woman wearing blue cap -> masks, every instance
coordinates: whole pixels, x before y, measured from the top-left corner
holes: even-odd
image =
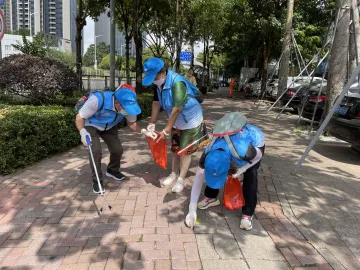
[[[229,174],[238,179],[243,174],[243,193],[245,200],[245,205],[242,209],[242,218],[240,224],[240,228],[246,230],[252,229],[252,220],[255,210],[257,202],[257,188],[258,184],[257,171],[264,153],[265,145],[265,140],[264,135],[260,129],[255,126],[246,123],[246,118],[240,113],[241,118],[237,125],[240,121],[241,129],[237,132],[229,136],[220,137],[214,140],[212,144],[206,149],[201,158],[199,164],[192,189],[188,215],[185,221],[187,225],[192,228],[195,224],[197,217],[196,212],[198,208],[203,210],[213,206],[217,206],[221,204],[217,198],[220,190],[225,184]],[[199,198],[202,186],[204,182],[206,183],[205,196],[203,200],[197,203]]]
[[[120,181],[126,178],[120,171],[120,161],[123,153],[123,149],[120,141],[118,137],[118,125],[122,119],[126,118],[128,125],[133,131],[142,133],[149,136],[148,132],[144,128],[143,130],[137,125],[136,120],[141,111],[136,99],[136,95],[134,91],[125,87],[115,92],[109,91],[99,91],[91,94],[81,108],[76,116],[76,125],[80,133],[82,143],[87,146],[86,136],[90,137],[92,144],[92,149],[97,170],[98,171],[101,185],[103,176],[101,169],[101,162],[102,154],[100,140],[100,136],[108,147],[110,154],[110,161],[107,167],[106,176]],[[101,192],[99,188],[92,162],[90,161],[93,178],[93,192],[97,194]]]
[[[195,145],[191,148],[185,151],[183,156],[178,156],[177,152],[184,149],[191,143],[201,138],[203,118],[202,110],[200,104],[196,98],[196,87],[181,75],[165,68],[162,60],[158,58],[152,58],[144,63],[145,76],[142,82],[144,86],[156,85],[152,107],[152,114],[150,122],[146,130],[154,134],[157,120],[161,107],[168,113],[169,119],[165,127],[160,133],[158,140],[171,136],[172,145],[171,149],[173,153],[172,166],[172,173],[161,183],[165,186],[171,186],[175,183],[172,189],[173,192],[182,192],[184,185],[184,181],[191,162],[191,155],[198,150],[198,145]]]

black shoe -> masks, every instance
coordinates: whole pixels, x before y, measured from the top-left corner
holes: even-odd
[[[125,179],[125,175],[124,175],[118,171],[116,172],[112,172],[109,170],[107,170],[106,175],[108,177],[112,178],[116,180],[121,181]]]
[[[93,182],[93,192],[96,194],[101,194],[100,188],[99,187],[98,182]],[[104,183],[101,183],[101,187],[103,192],[105,192],[105,190],[103,184]]]

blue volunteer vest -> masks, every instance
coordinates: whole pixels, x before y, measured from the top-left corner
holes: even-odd
[[[233,135],[230,135],[230,138],[238,154],[243,157],[245,156],[249,146],[251,143],[255,147],[261,146],[264,142],[264,134],[260,129],[252,125],[248,124],[242,129],[244,130]],[[224,138],[220,138],[216,140],[211,149],[213,150],[218,149],[222,149],[229,154],[231,159],[236,166],[240,167],[246,164],[248,162],[245,160],[240,160],[236,158],[232,155],[226,142]],[[208,146],[205,151],[206,153],[210,151],[210,149]]]
[[[121,114],[118,114],[114,109],[114,92],[109,91],[105,91],[103,92],[104,96],[104,102],[103,107],[101,110],[100,109],[102,105],[102,98],[103,100],[101,93],[97,92],[91,94],[96,96],[98,100],[98,110],[101,111],[96,112],[93,116],[88,119],[88,123],[92,125],[98,126],[104,128],[104,130],[107,130],[116,125],[125,117]]]
[[[239,134],[246,134],[246,136],[250,136],[251,143],[252,143],[254,147],[260,147],[264,145],[265,141],[265,137],[263,132],[257,127],[253,125],[249,124],[248,124],[243,128],[244,132]],[[245,133],[247,132],[248,134]]]
[[[172,95],[172,88],[175,83],[180,81],[185,83],[187,88],[187,93],[190,95],[194,95],[190,85],[190,82],[183,77],[183,76],[176,73],[168,69],[166,80],[164,87],[162,91],[158,88],[157,92],[160,103],[162,107],[168,114],[170,116],[173,108]],[[190,122],[200,122],[201,124],[202,118],[202,110],[200,105],[198,101],[194,98],[188,97],[187,103],[183,107],[183,109],[175,123],[176,127],[181,129],[181,127],[185,126]]]

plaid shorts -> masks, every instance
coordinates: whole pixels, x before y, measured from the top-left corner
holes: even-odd
[[[195,128],[187,130],[181,130],[173,128],[171,132],[171,151],[175,153],[185,148],[192,143],[207,134],[205,123],[203,122],[202,124]],[[190,155],[200,150],[206,146],[210,143],[210,140],[208,136],[204,138],[199,142],[193,145],[181,154],[183,155]]]

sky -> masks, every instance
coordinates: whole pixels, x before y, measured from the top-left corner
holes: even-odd
[[[94,26],[94,22],[89,16],[86,20],[87,23],[85,27],[84,28],[83,36],[84,40],[84,53],[85,53],[88,47],[92,44],[94,44],[94,31],[95,27]]]
[[[94,22],[89,16],[86,20],[87,23],[85,27],[84,28],[83,36],[84,40],[84,53],[85,53],[88,47],[92,44],[94,44],[94,30],[95,32]],[[198,53],[202,51],[203,49],[203,43],[199,43],[199,44],[195,46],[195,57],[197,57]]]

